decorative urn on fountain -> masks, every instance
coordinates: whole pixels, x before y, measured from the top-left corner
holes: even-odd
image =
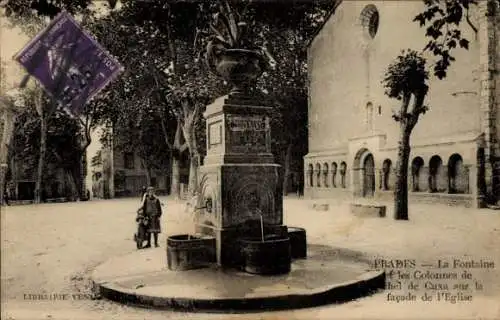
[[[246,36],[248,24],[240,19],[238,15],[231,7],[226,0],[220,6],[220,12],[215,15],[213,23],[209,25],[212,32],[206,48],[206,60],[210,70],[221,77],[233,86],[231,90],[230,94],[242,94],[249,91],[254,83],[268,67],[273,66],[275,62],[272,56],[270,55],[265,46],[253,46]]]

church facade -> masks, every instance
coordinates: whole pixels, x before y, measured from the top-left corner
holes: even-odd
[[[425,8],[422,1],[341,1],[327,21],[311,41],[308,50],[309,84],[309,150],[304,159],[305,197],[335,199],[370,198],[392,200],[396,178],[395,173],[399,135],[399,124],[392,119],[392,111],[399,107],[399,101],[387,97],[381,82],[388,66],[403,49],[422,50],[428,41],[425,32],[413,18]],[[500,39],[500,12],[497,2],[480,1],[470,12],[470,23],[461,23],[462,33],[470,41],[468,50],[456,49],[454,53],[456,60],[451,66],[445,79],[440,81],[434,77],[430,68],[430,89],[425,102],[431,109],[420,118],[412,133],[409,175],[409,201],[438,202],[476,207],[498,201],[500,196],[500,148],[499,144],[500,122]],[[429,66],[435,58],[427,53]]]

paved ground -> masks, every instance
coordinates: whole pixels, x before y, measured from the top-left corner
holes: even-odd
[[[142,302],[156,305],[171,306],[179,303],[186,304],[191,308],[194,303],[202,303],[197,306],[213,306],[205,301],[216,299],[227,309],[239,306],[249,309],[248,302],[254,298],[253,305],[261,308],[264,302],[270,305],[278,303],[286,309],[291,304],[303,302],[305,306],[317,305],[319,301],[318,297],[330,296],[332,300],[345,298],[347,293],[356,292],[356,297],[365,296],[363,288],[367,290],[383,289],[384,276],[381,270],[376,271],[372,270],[369,262],[360,255],[356,256],[350,251],[345,252],[325,245],[309,244],[306,259],[293,260],[290,272],[285,274],[269,276],[256,275],[234,269],[222,270],[214,266],[195,270],[173,271],[166,268],[167,260],[164,248],[155,248],[135,251],[129,254],[111,258],[97,267],[91,276],[95,283],[113,291],[112,296],[118,295],[119,299],[126,299],[130,294],[142,297],[155,297],[154,301],[149,298]]]
[[[299,310],[256,314],[190,314],[138,309],[100,300],[90,300],[88,278],[91,270],[108,257],[125,254],[135,250],[132,236],[135,229],[134,218],[138,199],[127,199],[61,204],[48,204],[33,206],[2,207],[1,220],[1,258],[2,319],[213,319],[441,319],[500,319],[500,212],[414,204],[410,209],[410,222],[392,221],[390,209],[387,218],[357,218],[348,213],[347,206],[334,204],[329,211],[312,211],[308,201],[293,199],[285,200],[285,224],[306,227],[309,242],[336,246],[364,252],[369,256],[416,259],[418,264],[437,264],[437,259],[448,260],[455,258],[493,260],[497,266],[494,270],[477,269],[471,270],[475,279],[483,285],[483,290],[473,290],[473,300],[469,302],[457,302],[387,301],[387,292],[342,305]],[[165,244],[165,234],[191,232],[189,218],[180,203],[164,199],[168,204],[163,222],[165,227],[160,243]],[[32,295],[45,294],[58,294],[50,297],[67,300],[38,301]]]

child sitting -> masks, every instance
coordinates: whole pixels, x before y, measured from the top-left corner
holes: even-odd
[[[136,220],[137,224],[137,233],[134,234],[134,241],[136,242],[137,248],[138,249],[142,249],[143,247],[143,242],[149,240],[149,234],[148,229],[149,223],[149,219],[144,213],[142,208],[140,208],[137,212]]]

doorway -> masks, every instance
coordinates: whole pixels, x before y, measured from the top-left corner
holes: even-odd
[[[372,197],[374,196],[375,188],[375,172],[374,159],[372,154],[368,154],[365,158],[363,164],[363,197]]]

